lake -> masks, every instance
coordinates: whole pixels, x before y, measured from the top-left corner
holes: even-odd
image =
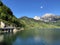
[[[9,33],[1,33],[0,36],[0,45],[60,45],[60,29],[33,29],[35,30],[31,29],[33,30],[25,30],[15,33],[17,34]]]

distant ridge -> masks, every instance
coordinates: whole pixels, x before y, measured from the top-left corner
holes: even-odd
[[[55,14],[47,13],[43,15],[42,18],[47,17],[57,16]]]
[[[24,25],[27,29],[40,28],[59,28],[60,27],[59,24],[60,22],[54,22],[54,25],[52,21],[52,23],[48,22],[46,22],[39,20],[35,20],[35,19],[24,16],[24,17],[19,18],[20,21],[23,25],[24,23]]]
[[[47,13],[42,16],[41,17],[35,16],[34,19],[37,20],[37,19],[45,22],[55,22],[59,20],[60,20],[60,16],[54,15],[56,14]],[[36,17],[36,18],[35,19],[35,17]]]

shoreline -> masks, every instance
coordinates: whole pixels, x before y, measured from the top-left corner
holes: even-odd
[[[13,31],[14,34],[19,31],[21,31],[25,29],[23,28],[19,29],[19,30],[15,28]]]

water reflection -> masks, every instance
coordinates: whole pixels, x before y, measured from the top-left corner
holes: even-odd
[[[0,34],[0,45],[60,45],[60,30],[58,29],[54,29],[52,30],[48,29],[50,30],[43,29],[45,30],[40,29],[38,30],[26,30],[15,33],[17,34],[8,33]]]
[[[4,38],[4,35],[0,35],[0,42],[2,42]]]
[[[12,45],[12,44],[15,39],[14,35],[11,33],[1,33],[0,36],[1,41],[0,39],[0,45]]]

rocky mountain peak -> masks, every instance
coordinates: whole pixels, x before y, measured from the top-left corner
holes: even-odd
[[[42,18],[51,17],[55,17],[55,14],[47,13],[43,15]]]
[[[41,17],[37,16],[34,17],[35,20],[41,20],[47,22],[55,22],[59,20],[60,20],[60,16],[54,15],[56,14],[47,13],[42,16]]]

